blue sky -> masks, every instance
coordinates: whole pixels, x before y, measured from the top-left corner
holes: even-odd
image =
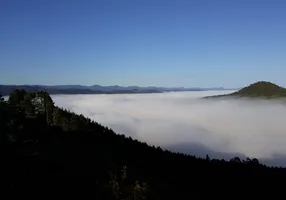
[[[0,84],[74,84],[91,85],[95,84],[108,85],[170,86],[203,87],[219,86],[228,87],[240,87],[259,80],[268,80],[286,87],[286,0],[239,0],[235,1],[225,0],[171,0],[112,0],[97,1],[84,0],[0,0]]]

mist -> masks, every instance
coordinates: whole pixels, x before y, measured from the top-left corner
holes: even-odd
[[[265,100],[229,99],[203,99],[200,97],[229,93],[234,91],[202,91],[198,92],[176,92],[153,94],[125,94],[103,95],[53,95],[52,97],[57,106],[65,108],[78,114],[81,114],[94,120],[103,125],[112,128],[117,134],[123,134],[147,143],[151,145],[160,146],[165,149],[203,157],[207,154],[214,158],[221,158],[228,159],[235,156],[244,157],[254,157],[267,164],[274,165],[286,165],[286,131],[285,121],[286,117],[286,105],[279,101]]]

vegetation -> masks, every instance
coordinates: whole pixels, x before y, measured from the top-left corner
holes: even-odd
[[[270,82],[261,81],[252,84],[247,87],[243,88],[240,90],[236,92],[229,94],[224,95],[212,96],[213,97],[242,97],[261,98],[285,98],[286,96],[286,89]],[[208,97],[206,98],[211,98],[209,97]]]
[[[208,156],[204,159],[163,150],[159,147],[154,147],[125,136],[116,134],[110,129],[82,116],[57,107],[47,92],[42,91],[35,93],[29,93],[23,90],[16,90],[10,94],[8,101],[0,100],[1,154],[0,152],[1,165],[2,197],[4,193],[13,194],[30,195],[38,193],[42,195],[51,194],[55,196],[63,192],[66,197],[74,194],[89,195],[94,199],[129,200],[157,199],[162,200],[186,199],[212,197],[227,197],[234,196],[244,198],[250,192],[254,193],[256,197],[265,195],[266,190],[271,192],[271,188],[263,190],[268,185],[274,186],[278,179],[284,180],[286,169],[282,168],[273,168],[261,165],[257,159],[251,159],[241,160],[235,157],[229,161],[212,159]],[[259,180],[258,176],[264,176],[264,182]],[[233,185],[242,182],[239,188]],[[258,191],[254,188],[254,184],[259,187]],[[272,176],[275,182],[269,180]],[[280,193],[277,189],[275,194]]]

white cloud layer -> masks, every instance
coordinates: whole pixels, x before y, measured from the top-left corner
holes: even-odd
[[[203,92],[178,92],[155,94],[130,94],[108,95],[54,95],[53,98],[57,105],[71,110],[78,114],[82,114],[102,124],[111,128],[118,133],[127,135],[139,140],[144,141],[152,145],[158,145],[176,151],[204,156],[207,153],[214,157],[223,157],[228,158],[238,154],[267,160],[286,155],[286,105],[280,102],[275,101],[239,100],[231,99],[227,100],[207,99],[202,99],[199,97],[227,93],[224,91],[205,91]],[[282,160],[280,163],[269,163],[272,164],[284,164]]]

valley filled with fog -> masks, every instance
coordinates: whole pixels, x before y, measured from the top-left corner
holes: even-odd
[[[78,95],[51,95],[56,105],[90,118],[105,126],[112,128],[117,133],[124,134],[138,140],[146,142],[151,145],[160,146],[165,149],[205,157],[207,153],[211,158],[223,158],[227,159],[237,156],[242,158],[249,157],[256,157],[262,162],[267,164],[282,165],[286,166],[286,128],[285,124],[286,114],[286,105],[276,101],[236,99],[203,99],[200,97],[230,93],[234,91],[201,91],[199,92],[177,92],[150,94]]]

